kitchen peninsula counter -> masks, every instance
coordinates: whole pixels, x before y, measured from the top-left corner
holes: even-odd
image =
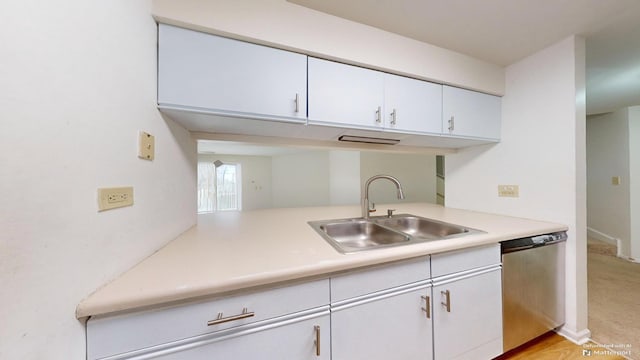
[[[82,301],[76,309],[76,316],[80,319],[91,316],[104,315],[176,304],[222,296],[246,290],[329,276],[342,271],[448,251],[496,243],[505,240],[567,230],[565,225],[513,217],[449,208],[427,203],[393,204],[397,214],[411,214],[481,230],[485,232],[447,239],[364,251],[348,254],[340,254],[309,225],[308,221],[360,217],[360,206],[342,206],[270,209],[241,212],[223,212],[199,215],[197,224],[156,252]],[[383,213],[386,205],[377,205]]]

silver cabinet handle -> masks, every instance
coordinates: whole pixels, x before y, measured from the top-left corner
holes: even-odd
[[[316,348],[316,355],[318,358],[321,354],[320,335],[320,326],[316,325],[315,327],[314,325],[315,334],[316,338],[314,343]]]
[[[381,118],[381,107],[379,106],[376,111],[376,123],[381,123],[382,119]]]
[[[247,308],[243,308],[243,310],[241,314],[231,316],[224,318],[222,312],[220,312],[215,320],[210,320],[207,322],[207,326],[211,326],[220,324],[233,321],[239,320],[255,316],[255,312],[248,312]]]
[[[444,290],[446,291],[441,291],[441,294],[445,296],[445,302],[441,302],[442,305],[446,307],[446,311],[449,312],[451,312],[451,306],[450,295],[450,291],[448,290]]]
[[[454,128],[454,115],[453,117],[452,115],[448,121],[448,130],[451,132],[453,132]]]
[[[425,307],[421,308],[426,314],[426,318],[429,319],[430,319],[431,312],[430,307],[431,307],[430,302],[430,297],[428,296],[421,296],[422,299],[425,300],[426,304]]]
[[[300,94],[296,93],[294,103],[295,101],[295,113],[299,113],[299,95]]]
[[[392,125],[396,125],[396,118],[397,114],[396,109],[393,109],[393,110],[390,115],[391,117],[390,124]]]

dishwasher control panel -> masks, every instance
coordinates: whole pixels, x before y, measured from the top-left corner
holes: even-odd
[[[501,251],[503,254],[505,253],[527,249],[535,247],[549,245],[564,241],[567,239],[567,235],[565,231],[561,231],[563,232],[558,232],[522,238],[510,240],[505,241],[501,242]]]

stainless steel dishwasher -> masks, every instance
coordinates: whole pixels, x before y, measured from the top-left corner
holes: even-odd
[[[501,242],[503,273],[502,287],[503,293],[503,342],[504,352],[511,350],[543,334],[564,324],[565,320],[565,247],[567,236],[565,231]]]

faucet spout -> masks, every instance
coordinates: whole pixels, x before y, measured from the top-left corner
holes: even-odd
[[[378,179],[386,179],[392,182],[396,186],[397,190],[397,198],[401,200],[405,198],[401,185],[398,179],[392,176],[388,175],[375,175],[368,179],[365,184],[364,189],[362,203],[362,216],[364,219],[368,219],[370,210],[369,209],[369,187],[372,182]]]

